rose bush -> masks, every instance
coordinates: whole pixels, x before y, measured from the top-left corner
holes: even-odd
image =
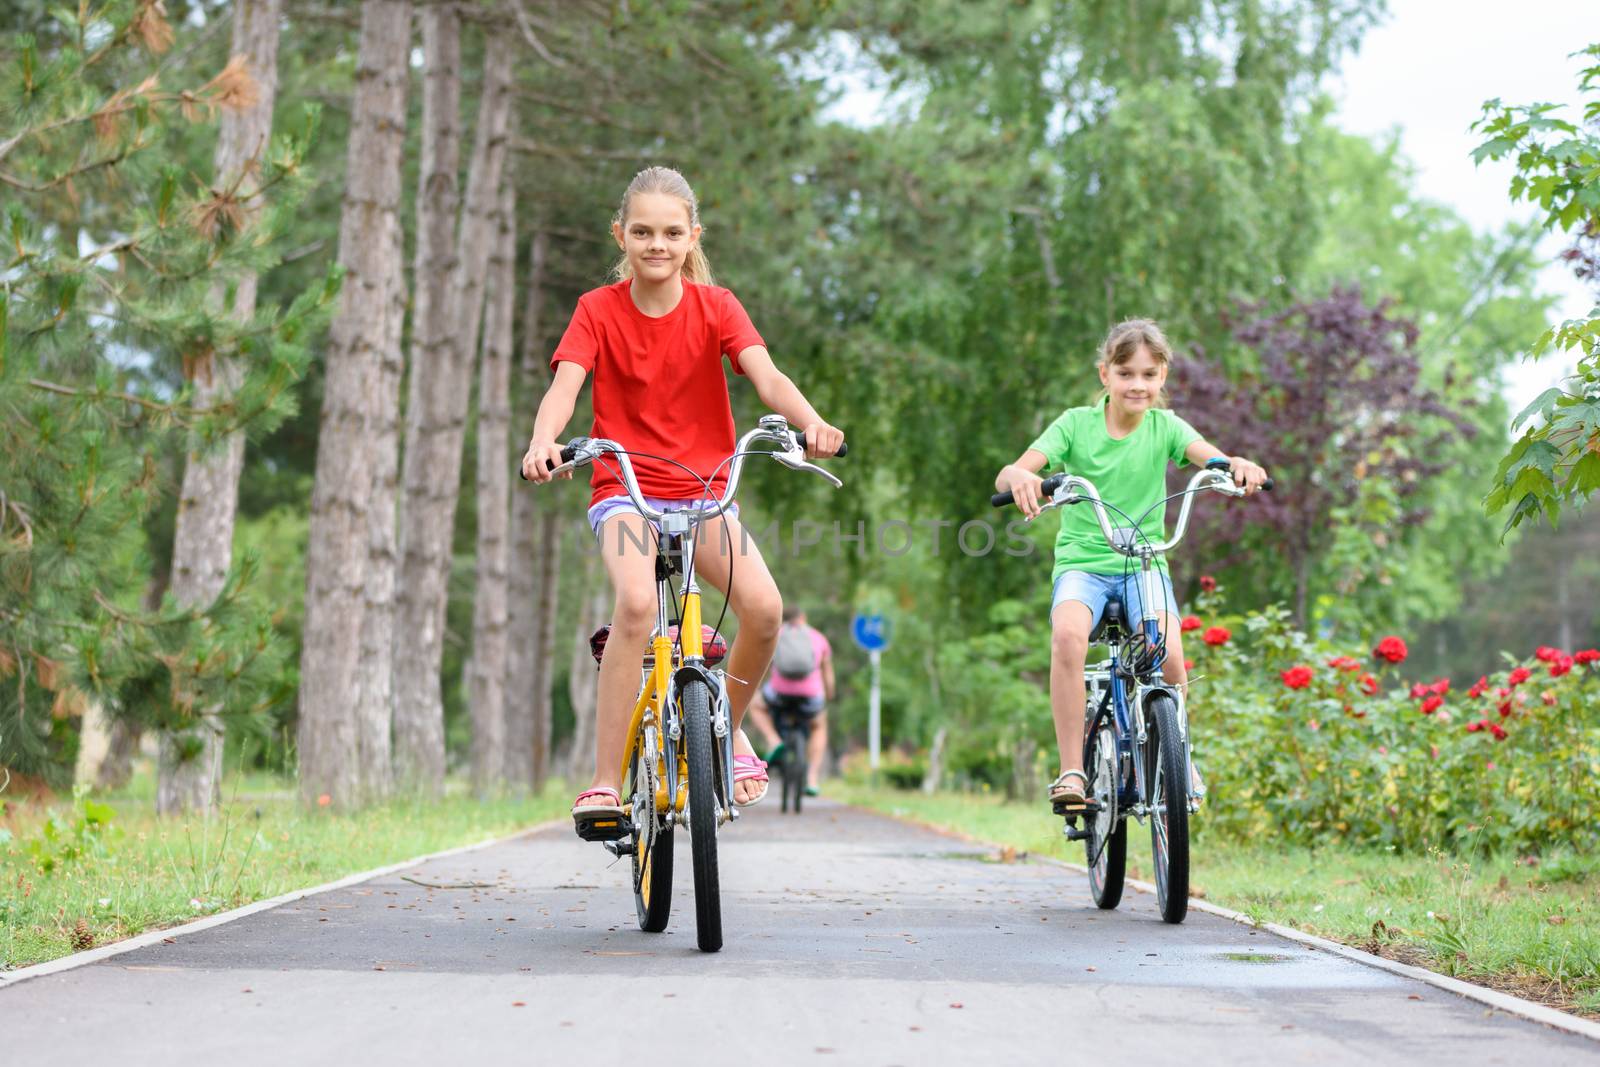
[[[1291,626],[1287,612],[1279,607],[1227,618],[1208,614],[1204,595],[1195,605],[1205,627],[1227,630],[1232,640],[1218,646],[1196,641],[1189,704],[1195,755],[1207,779],[1210,797],[1197,825],[1208,831],[1310,844],[1334,839],[1414,850],[1429,848],[1540,851],[1559,845],[1582,850],[1600,845],[1600,653],[1541,647],[1524,660],[1511,656],[1464,692],[1452,691],[1448,678],[1408,685],[1394,676],[1407,651],[1398,635],[1377,640],[1367,655],[1312,639]]]

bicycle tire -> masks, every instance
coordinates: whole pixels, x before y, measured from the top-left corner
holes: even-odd
[[[1127,819],[1117,808],[1118,781],[1116,776],[1117,750],[1115,728],[1104,719],[1094,732],[1084,761],[1090,777],[1089,790],[1091,796],[1102,804],[1103,810],[1094,816],[1084,816],[1089,835],[1084,841],[1092,900],[1102,910],[1113,910],[1121,903],[1126,875]]]
[[[719,951],[723,943],[717,849],[717,807],[715,782],[716,764],[713,753],[714,742],[710,714],[710,693],[705,683],[697,678],[684,682],[680,695],[683,731],[687,749],[689,830],[695,892],[697,945],[703,952]]]
[[[783,782],[782,811],[799,814],[802,808],[805,780],[805,755],[807,736],[804,730],[790,729],[782,735],[785,746],[784,757],[780,765]]]
[[[1151,784],[1151,828],[1153,861],[1159,908],[1164,921],[1174,924],[1182,922],[1186,916],[1189,892],[1188,771],[1184,743],[1179,730],[1178,707],[1169,695],[1159,694],[1150,700],[1147,719],[1152,733],[1147,779]]]
[[[638,923],[644,932],[659,933],[665,931],[670,917],[674,846],[672,827],[656,829],[655,824],[653,776],[644,765],[646,758],[641,744],[635,751],[633,774],[634,802],[632,814],[632,873]],[[653,795],[647,800],[643,799],[640,782]]]

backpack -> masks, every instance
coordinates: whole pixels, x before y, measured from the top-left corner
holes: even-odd
[[[814,672],[819,666],[815,648],[808,629],[804,626],[789,624],[781,627],[773,660],[773,668],[783,678],[796,681],[804,679]]]

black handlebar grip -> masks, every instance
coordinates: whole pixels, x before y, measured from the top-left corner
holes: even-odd
[[[1053,496],[1056,491],[1066,478],[1066,474],[1057,474],[1043,480],[1040,487],[1041,495],[1045,497]],[[991,505],[997,508],[1007,506],[1015,502],[1011,491],[991,495]]]
[[[802,450],[806,448],[806,443],[804,431],[794,431],[797,444]],[[848,442],[842,442],[839,448],[832,458],[842,458],[846,456],[848,452]],[[829,457],[818,457],[821,458],[831,458]]]

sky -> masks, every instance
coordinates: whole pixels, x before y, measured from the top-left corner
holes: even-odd
[[[1398,128],[1403,152],[1416,167],[1418,192],[1451,207],[1479,230],[1537,216],[1533,207],[1512,203],[1507,190],[1513,167],[1508,161],[1473,164],[1470,154],[1480,139],[1469,131],[1485,100],[1499,96],[1505,103],[1574,102],[1582,62],[1568,55],[1600,39],[1600,0],[1389,0],[1389,16],[1365,36],[1359,53],[1347,59],[1331,88],[1340,105],[1336,121],[1349,132],[1377,136]],[[1504,390],[1515,411],[1563,375],[1571,361],[1551,357],[1506,369]],[[1595,300],[1565,269],[1553,262],[1541,276],[1542,289],[1557,298],[1551,313],[1553,321],[1587,314]],[[1543,246],[1552,260],[1566,243],[1552,235]]]

